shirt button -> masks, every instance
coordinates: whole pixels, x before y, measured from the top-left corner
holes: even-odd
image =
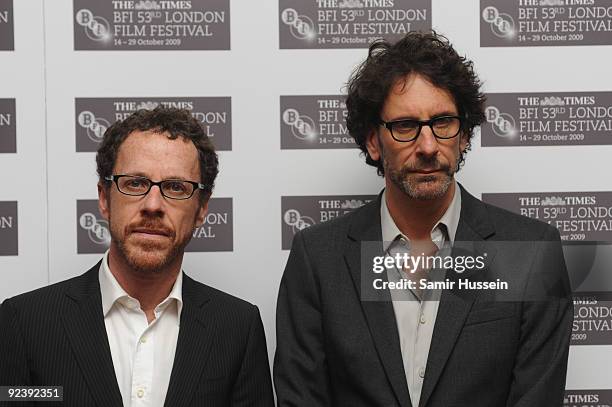
[[[144,388],[143,390],[142,388],[137,390],[137,396],[138,398],[142,398],[143,397],[145,393]]]
[[[147,342],[147,338],[143,336],[140,340],[140,344],[141,343],[143,344]]]
[[[426,369],[423,368],[419,369],[419,376],[420,378],[424,378],[425,374],[425,370]]]
[[[420,318],[420,322],[421,324],[425,324],[426,323],[426,319],[424,315],[421,315]]]

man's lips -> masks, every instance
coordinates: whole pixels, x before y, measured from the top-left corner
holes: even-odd
[[[427,174],[431,174],[436,172],[440,172],[443,170],[441,169],[418,169],[413,171],[416,173],[425,175]]]
[[[166,231],[162,229],[144,228],[133,228],[132,233],[151,236],[163,236],[167,237],[171,234]]]

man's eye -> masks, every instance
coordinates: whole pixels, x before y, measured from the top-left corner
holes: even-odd
[[[452,124],[454,120],[453,118],[439,118],[434,121],[434,126],[439,127],[446,127]]]
[[[127,181],[127,186],[131,188],[136,188],[141,187],[145,185],[143,180],[134,179]]]
[[[168,182],[166,186],[167,189],[174,192],[184,192],[186,188],[185,189],[184,183],[180,182]]]
[[[397,122],[394,124],[394,128],[401,131],[402,130],[413,130],[417,129],[419,125],[417,122],[411,121],[403,121],[401,122]]]

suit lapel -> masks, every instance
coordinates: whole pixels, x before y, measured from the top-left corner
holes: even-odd
[[[388,380],[400,406],[406,406],[411,407],[411,403],[401,356],[401,351],[395,316],[390,294],[387,290],[380,290],[373,299],[370,294],[368,299],[364,301],[361,293],[367,294],[362,288],[369,285],[373,276],[367,265],[372,265],[372,257],[382,254],[380,218],[380,195],[378,200],[366,205],[357,213],[349,231],[349,242],[344,254],[356,290],[378,355],[382,364]],[[378,244],[381,249],[377,252],[374,246],[366,253],[362,251],[362,242],[370,242],[374,245]],[[386,280],[386,273],[381,273],[381,277]],[[362,274],[362,263],[366,268]]]
[[[442,292],[429,352],[426,370],[419,406],[425,406],[437,383],[456,342],[477,294],[477,290],[461,290],[455,289]],[[484,240],[494,234],[494,226],[489,222],[487,212],[482,202],[473,197],[461,187],[462,198],[461,213],[455,240],[456,244],[453,250],[453,255],[457,255],[459,250],[464,250],[468,251],[472,255],[482,254],[485,250]],[[485,264],[485,269],[471,274],[467,272],[461,275],[450,269],[446,277],[455,281],[460,278],[474,280],[481,279],[488,265],[492,260],[495,254],[490,249]],[[457,245],[462,246],[458,250]]]
[[[183,287],[183,308],[181,314],[180,327],[175,357],[166,399],[164,405],[174,407],[187,406],[196,393],[201,375],[208,359],[215,329],[214,319],[211,314],[202,309],[208,306],[209,297],[204,288],[198,286],[196,282],[184,274]]]
[[[79,366],[93,398],[98,406],[102,407],[113,406],[122,406],[122,400],[116,378],[102,312],[101,297],[98,275],[100,262],[83,275],[76,279],[67,292],[70,301],[67,309],[62,318],[65,331]]]

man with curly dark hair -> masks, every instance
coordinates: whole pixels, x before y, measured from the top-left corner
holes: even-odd
[[[188,111],[160,106],[152,110],[141,110],[107,128],[96,157],[98,177],[99,211],[109,224],[111,240],[109,249],[98,263],[81,276],[6,300],[0,308],[0,386],[63,386],[63,406],[251,406],[272,407],[274,402],[263,326],[258,307],[189,278],[182,270],[184,251],[196,228],[202,225],[218,171],[218,158],[204,128]]]
[[[472,63],[458,54],[446,38],[433,32],[411,32],[398,42],[379,41],[371,44],[367,60],[356,69],[348,84],[347,127],[367,160],[384,178],[385,188],[378,199],[343,217],[297,232],[280,286],[277,309],[277,348],[274,365],[274,378],[279,406],[308,406],[533,407],[561,405],[564,390],[572,315],[569,282],[557,230],[549,225],[487,205],[471,195],[454,180],[473,139],[474,129],[484,121],[484,96]],[[457,266],[425,266],[417,261],[440,258],[445,252],[451,260],[470,257],[483,266],[472,266],[466,271]],[[495,287],[491,291],[460,287],[472,287]],[[396,262],[409,257],[415,262]],[[506,282],[508,287],[491,283]]]

